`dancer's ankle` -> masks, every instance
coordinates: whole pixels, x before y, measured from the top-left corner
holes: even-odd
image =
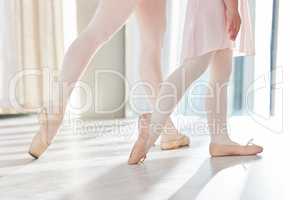
[[[219,135],[215,134],[217,135],[212,135],[211,138],[211,144],[222,145],[233,145],[238,143],[233,142],[227,134],[223,134]]]
[[[63,115],[65,111],[65,106],[64,106],[60,104],[55,104],[51,105],[48,109],[48,114],[53,115]]]

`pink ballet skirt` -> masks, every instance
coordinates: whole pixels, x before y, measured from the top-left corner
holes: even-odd
[[[255,52],[254,37],[252,29],[252,25],[248,0],[239,0],[239,9],[242,20],[241,30],[235,42],[230,40],[226,29],[225,10],[225,5],[223,0],[188,0],[187,10],[185,23],[181,58],[183,62],[188,59],[203,55],[212,51],[229,48],[233,49],[235,56],[240,56],[253,55]]]

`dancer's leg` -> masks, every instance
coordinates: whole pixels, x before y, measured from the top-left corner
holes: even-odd
[[[150,133],[150,136],[147,132],[148,139],[146,139],[147,147],[144,147],[144,142],[138,144],[143,144],[143,146],[134,146],[128,164],[137,164],[146,154],[159,136],[159,135],[166,120],[184,93],[185,89],[204,72],[206,68],[212,59],[213,57],[213,68],[211,72],[210,84],[215,85],[219,85],[223,81],[227,82],[231,73],[231,66],[232,54],[230,50],[222,50],[215,53],[211,53],[197,58],[185,64],[174,72],[166,81],[167,85],[162,85],[159,96],[159,104],[156,106],[150,123],[146,123],[150,130],[143,129],[143,135],[146,131]],[[217,129],[211,128],[212,138],[212,142],[210,145],[210,154],[213,156],[246,155],[254,155],[263,151],[262,147],[255,145],[247,145],[243,146],[231,141],[225,132]],[[208,110],[218,111],[224,114],[209,114],[209,123],[216,123],[212,121],[217,121],[221,127],[225,127],[226,119],[226,107],[227,102],[225,101],[227,93],[226,94],[226,87],[220,91],[222,92],[217,93],[218,88],[214,88],[215,93],[219,94],[212,98],[210,102],[207,102]],[[217,102],[222,102],[222,107],[218,109]],[[224,136],[220,137],[220,134],[213,135],[215,133],[223,133]],[[216,99],[217,96],[222,96],[220,101]],[[183,79],[184,83],[181,83]],[[213,143],[218,142],[220,143]]]
[[[210,72],[210,76],[209,85],[213,94],[211,94],[212,98],[207,98],[206,105],[208,113],[208,121],[209,129],[211,136],[210,152],[212,156],[244,155],[254,155],[260,153],[263,149],[256,145],[246,146],[242,146],[236,143],[231,140],[228,134],[227,119],[227,98],[228,84],[232,69],[232,50],[228,49],[224,49],[226,50],[221,50],[216,53],[213,59],[211,68]]]
[[[148,143],[148,150],[152,145],[158,138],[162,130],[162,128],[167,119],[171,114],[174,109],[179,102],[190,85],[196,80],[205,72],[211,61],[215,53],[216,52],[211,52],[201,56],[197,57],[193,59],[189,60],[180,67],[170,75],[162,85],[158,96],[158,100],[154,108],[154,110],[150,124],[150,128],[149,128],[151,136]]]
[[[206,99],[206,104],[208,123],[209,129],[211,136],[211,143],[228,144],[232,144],[228,134],[227,119],[227,103],[228,97],[227,99],[228,85],[229,79],[231,75],[232,69],[232,52],[229,48],[225,50],[221,50],[216,53],[213,59],[210,71],[209,88],[210,88],[209,92],[213,93],[207,96],[212,97]]]
[[[145,128],[141,129],[142,138],[138,139],[135,144],[132,151],[129,159],[128,164],[137,164],[146,154],[158,138],[166,121],[185,92],[188,87],[198,78],[202,75],[207,68],[214,54],[215,53],[209,53],[204,55],[188,61],[185,63],[169,76],[163,84],[162,84],[156,105],[153,112],[150,123],[147,120],[147,124],[143,125]],[[142,141],[145,137],[146,143]]]
[[[128,18],[134,10],[134,9],[141,0],[120,0],[118,7],[115,0],[101,0],[96,12],[91,21],[85,29],[79,36],[72,44],[69,48],[64,58],[62,69],[60,76],[61,81],[62,81],[70,86],[64,98],[64,104],[66,105],[68,99],[72,89],[76,82],[78,81],[85,70],[91,59],[95,54],[97,50],[101,48],[120,28],[122,28]]]
[[[33,140],[30,152],[33,156],[38,157],[42,154],[57,132],[63,118],[65,108],[66,108],[68,101],[75,84],[80,78],[96,51],[101,48],[110,37],[122,27],[135,8],[142,0],[121,0],[117,3],[116,0],[101,0],[94,16],[89,24],[76,40],[74,41],[65,55],[60,76],[60,84],[63,90],[63,94],[61,95],[62,103],[53,101],[52,111],[50,110],[47,112],[49,113],[48,118],[41,126],[40,132]],[[46,148],[38,149],[40,145]],[[58,113],[56,118],[56,112]],[[40,142],[40,138],[42,138]]]
[[[159,94],[160,85],[162,81],[161,68],[161,55],[166,27],[166,0],[147,0],[139,4],[136,11],[136,15],[139,23],[140,34],[141,38],[141,47],[140,66],[140,74],[141,78],[146,84],[145,90],[149,97],[149,101],[152,107],[154,106],[157,100],[157,94]],[[161,139],[161,145],[160,143],[162,149],[172,149],[181,147],[189,144],[189,139],[185,135],[179,134],[172,121],[170,116],[166,124],[164,129],[167,130],[162,132]]]
[[[164,35],[166,27],[166,0],[146,0],[139,4],[136,11],[136,15],[138,20],[140,33],[141,43],[140,69],[140,73],[141,79],[150,87],[144,87],[147,94],[153,98],[149,98],[150,104],[153,105],[155,104],[157,96],[153,94],[158,94],[161,81],[162,81],[161,64],[161,50],[163,45]],[[154,93],[152,94],[152,89]]]

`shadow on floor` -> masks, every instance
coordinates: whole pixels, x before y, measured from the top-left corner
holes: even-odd
[[[176,193],[171,196],[170,200],[192,199],[196,199],[199,194],[203,189],[211,180],[211,179],[221,171],[228,168],[238,165],[243,165],[260,160],[261,158],[257,156],[250,156],[238,157],[232,156],[234,157],[228,157],[210,158],[206,159],[201,166],[194,175],[194,176],[191,177],[189,181],[184,184]]]
[[[75,200],[84,199],[88,200],[103,199],[115,199],[122,200],[133,199],[135,200],[144,199],[151,189],[170,173],[183,158],[179,157],[174,157],[170,158],[153,160],[146,160],[145,164],[133,166],[128,166],[126,163],[120,164],[114,167],[101,176],[96,172],[96,177],[92,177],[90,181],[85,184],[81,184],[72,191],[68,191],[66,195],[60,199],[65,200]]]

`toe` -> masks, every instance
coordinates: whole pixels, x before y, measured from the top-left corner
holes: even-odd
[[[260,146],[256,145],[253,145],[249,146],[245,146],[246,148],[245,155],[255,155],[260,153],[263,152],[263,148]]]
[[[131,153],[128,160],[128,164],[130,165],[134,165],[139,163],[142,159],[143,158],[146,156],[145,149],[145,143],[143,142],[137,141],[134,145],[132,149]]]

